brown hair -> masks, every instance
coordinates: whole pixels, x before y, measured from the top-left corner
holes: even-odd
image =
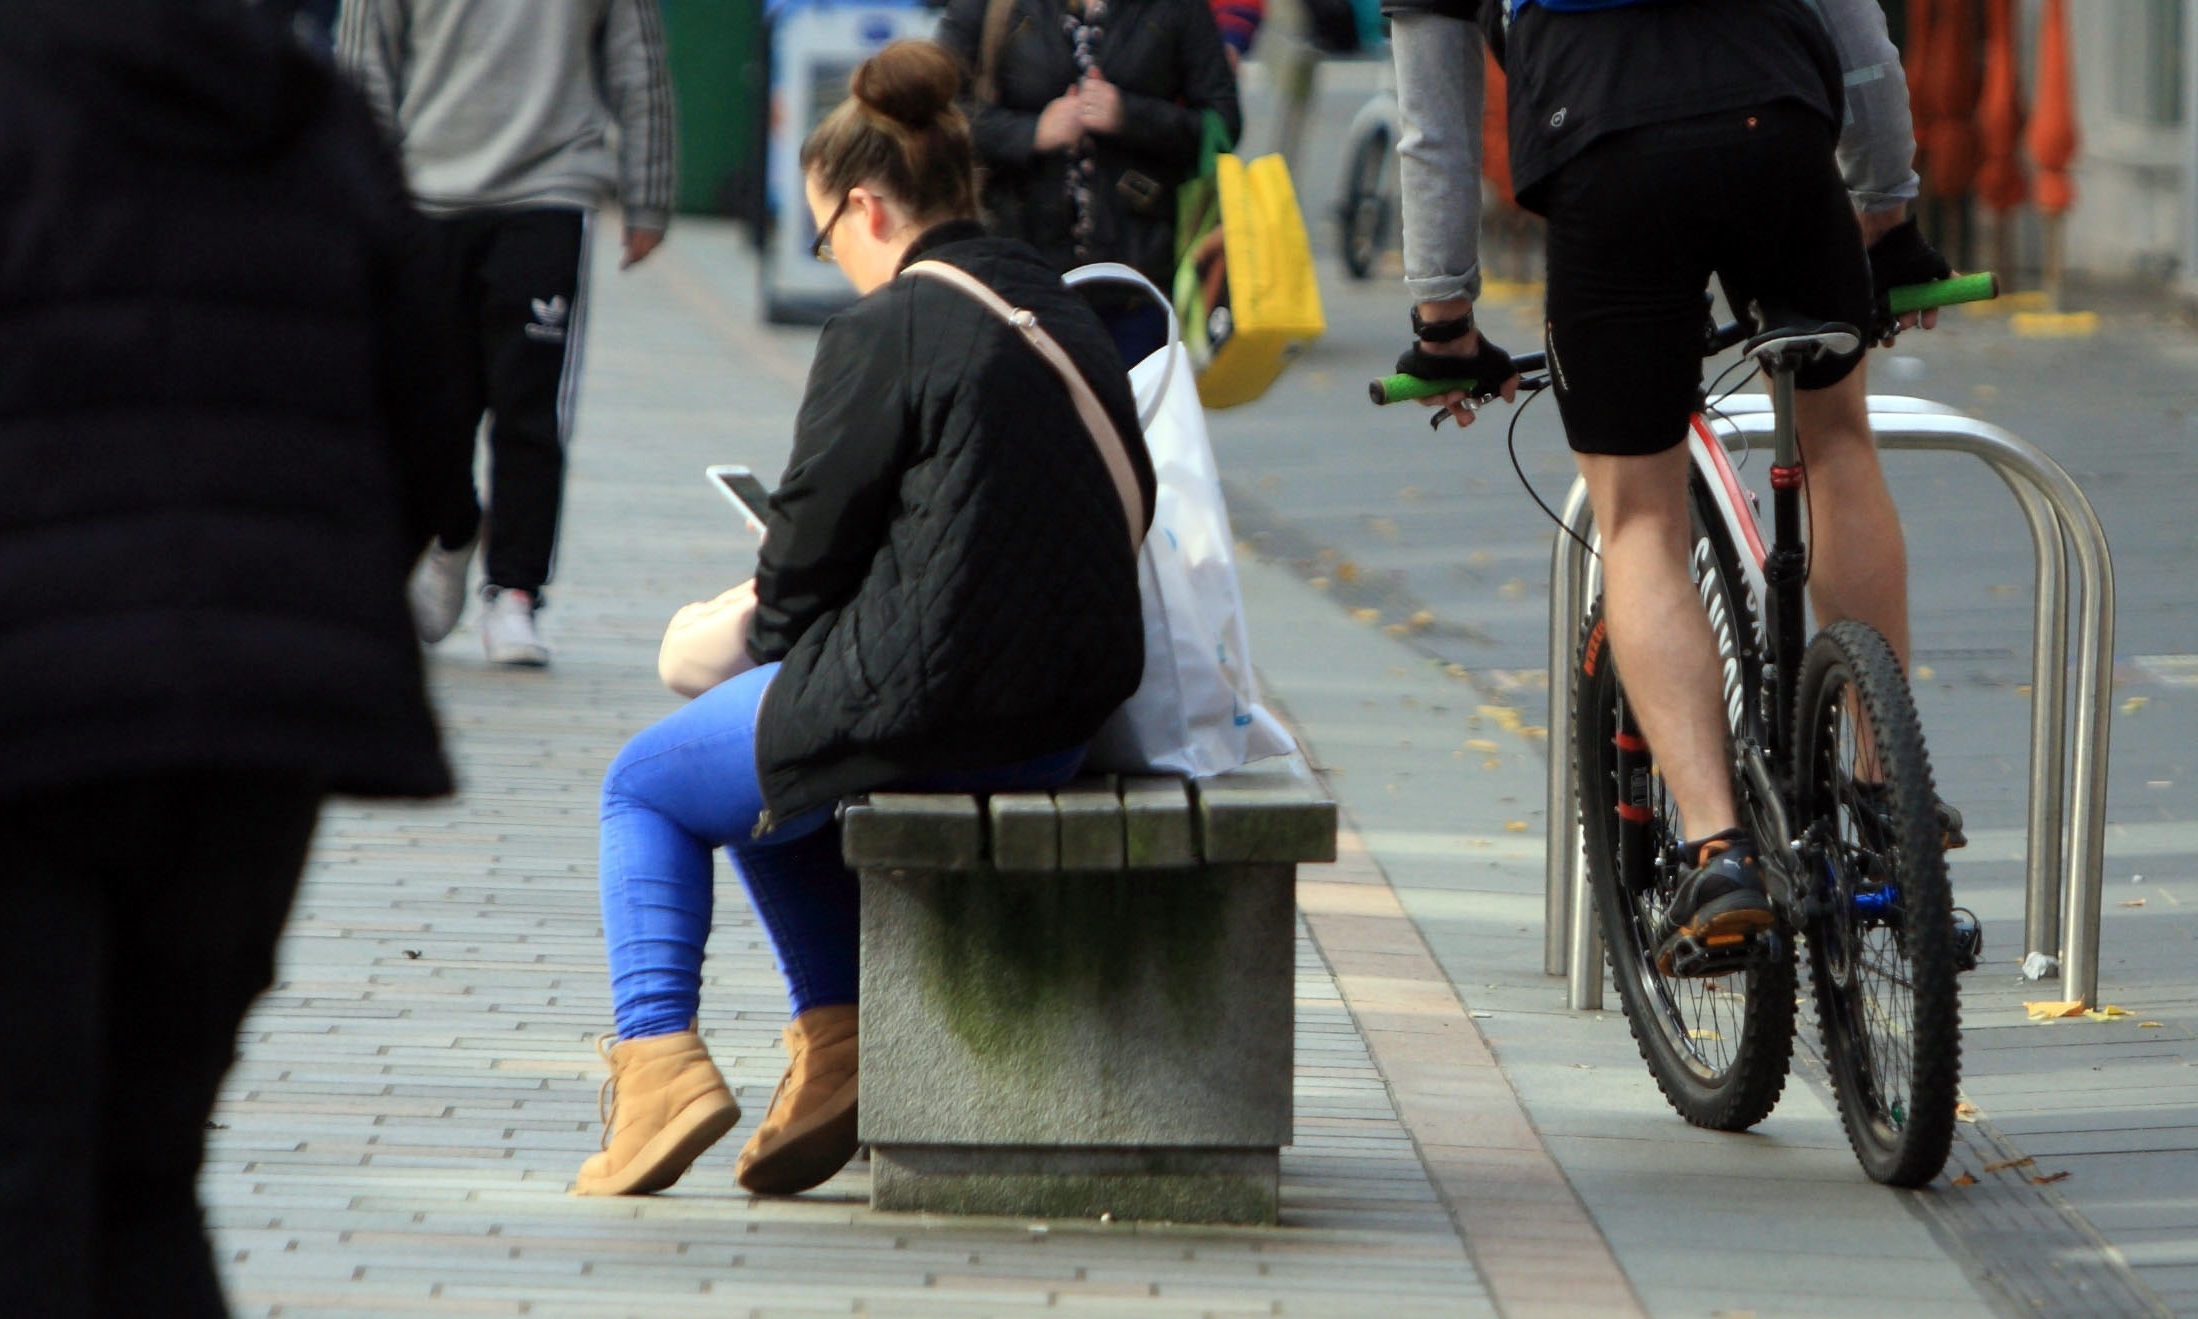
[[[954,102],[962,81],[959,65],[950,53],[931,41],[903,40],[892,43],[857,67],[849,79],[850,95],[811,131],[799,154],[803,172],[816,178],[824,192],[836,194],[858,185],[872,187],[906,207],[920,224],[976,216],[976,190],[969,124]]]

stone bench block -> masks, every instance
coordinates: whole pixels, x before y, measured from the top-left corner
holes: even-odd
[[[1052,1218],[1095,1218],[1105,1214],[1125,1219],[1272,1225],[1278,1216],[1278,1153],[1267,1149],[1135,1149],[1060,1147],[915,1146],[875,1148],[871,1165],[874,1207],[896,1211]]]
[[[1174,778],[1087,779],[1057,791],[976,799],[880,794],[846,812],[846,857],[861,876],[862,999],[860,1137],[873,1148],[873,1206],[884,1210],[1272,1223],[1277,1208],[1277,1151],[1292,1140],[1296,863],[1334,855],[1334,808],[1308,779],[1285,770],[1186,783]]]

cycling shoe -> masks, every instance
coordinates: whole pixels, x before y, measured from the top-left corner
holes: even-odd
[[[1775,917],[1763,883],[1753,840],[1743,829],[1731,829],[1682,847],[1695,855],[1697,867],[1683,875],[1656,928],[1656,964],[1661,975],[1702,976],[1728,969],[1735,954],[1743,953],[1751,937],[1775,924]]]

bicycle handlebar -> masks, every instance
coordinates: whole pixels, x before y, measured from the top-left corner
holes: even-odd
[[[1893,314],[1903,315],[1961,303],[1991,300],[2000,294],[1997,276],[1989,271],[1937,281],[1894,287],[1886,294]],[[1479,382],[1473,378],[1430,379],[1399,372],[1369,383],[1370,400],[1378,406],[1461,392],[1471,396],[1479,395]],[[1706,340],[1704,357],[1712,356],[1749,338],[1749,329],[1737,321],[1715,327]],[[1536,352],[1513,356],[1514,371],[1523,378],[1547,369],[1546,353]],[[1539,387],[1539,382],[1528,382],[1528,388]]]
[[[1996,274],[1988,271],[1920,284],[1893,287],[1887,294],[1890,309],[1897,316],[1962,303],[1993,300],[1999,296],[2000,290]]]

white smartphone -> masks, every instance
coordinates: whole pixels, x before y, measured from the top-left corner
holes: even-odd
[[[765,534],[769,492],[749,467],[735,464],[720,464],[706,467],[706,475],[712,484],[741,514],[746,525],[760,538]]]

